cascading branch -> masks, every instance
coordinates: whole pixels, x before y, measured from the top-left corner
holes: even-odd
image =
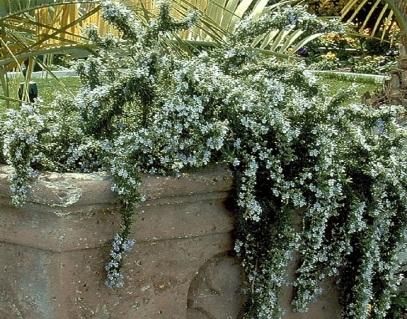
[[[29,182],[38,170],[53,170],[62,172],[108,170],[113,177],[113,188],[122,202],[122,228],[114,238],[110,259],[106,266],[108,287],[121,287],[125,283],[121,271],[124,255],[134,244],[130,237],[130,229],[137,206],[144,199],[139,192],[141,173],[174,175],[186,168],[199,168],[214,162],[229,163],[236,176],[236,203],[238,236],[235,247],[247,276],[247,301],[245,318],[269,319],[282,317],[278,300],[281,287],[287,284],[286,269],[295,252],[300,260],[295,283],[296,297],[293,303],[297,310],[304,311],[320,294],[319,282],[328,277],[336,277],[343,293],[344,318],[385,318],[401,279],[400,252],[406,249],[407,163],[406,128],[398,124],[398,110],[394,105],[375,110],[363,105],[345,105],[344,100],[349,91],[332,98],[301,65],[265,57],[245,45],[244,34],[254,38],[267,27],[291,28],[296,26],[317,28],[319,21],[302,10],[290,7],[266,16],[259,21],[245,20],[224,47],[200,50],[195,56],[181,57],[162,45],[169,33],[191,26],[197,18],[194,14],[181,21],[170,19],[168,4],[162,4],[159,17],[145,26],[138,23],[132,13],[123,6],[103,1],[103,16],[123,33],[122,39],[100,38],[94,30],[89,30],[89,36],[100,48],[97,55],[77,65],[83,86],[75,99],[60,97],[49,107],[40,103],[24,106],[18,111],[10,111],[3,124],[2,139],[4,157],[15,170],[11,182],[14,204],[22,204],[30,190]]]

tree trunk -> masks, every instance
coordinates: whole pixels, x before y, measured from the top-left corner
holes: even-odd
[[[400,42],[399,57],[398,68],[392,71],[390,79],[385,83],[385,92],[388,102],[395,104],[400,104],[407,107],[407,34],[405,33],[401,35]]]

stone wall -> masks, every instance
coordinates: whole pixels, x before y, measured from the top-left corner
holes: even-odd
[[[203,170],[198,173],[187,173],[178,178],[145,176],[143,180],[143,190],[147,199],[138,210],[137,221],[133,228],[132,238],[136,239],[136,247],[125,260],[124,270],[126,285],[121,289],[107,289],[104,284],[104,268],[113,235],[119,228],[120,220],[117,201],[110,189],[110,178],[102,174],[42,174],[33,186],[32,194],[27,205],[18,209],[10,205],[7,177],[10,168],[3,166],[0,170],[0,319],[69,319],[84,318],[107,319],[237,319],[244,300],[240,293],[242,275],[239,263],[230,253],[233,245],[233,214],[225,208],[224,202],[232,186],[232,175],[221,167]],[[339,309],[333,287],[328,284],[328,292],[321,301],[312,306],[309,315],[287,312],[286,319],[309,318],[338,318]],[[288,305],[292,289],[286,288],[282,303]]]

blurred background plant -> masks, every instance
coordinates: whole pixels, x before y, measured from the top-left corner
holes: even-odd
[[[280,10],[286,6],[308,4],[310,12],[325,18],[336,16],[351,24],[345,33],[334,33],[325,35],[321,32],[306,34],[300,30],[269,30],[252,41],[252,46],[264,51],[265,54],[273,54],[284,58],[295,57],[297,53],[313,68],[327,70],[341,70],[381,74],[387,73],[395,63],[401,35],[406,32],[405,12],[406,0],[380,0],[290,0],[286,1],[260,0],[173,0],[172,15],[177,18],[185,17],[191,10],[198,11],[200,18],[195,27],[174,36],[164,44],[187,55],[204,46],[225,45],[225,40],[242,20],[247,17],[259,17],[274,10]],[[7,85],[7,72],[11,70],[20,71],[26,70],[25,81],[29,81],[33,70],[42,70],[51,71],[63,67],[69,67],[69,59],[86,56],[91,49],[87,44],[87,40],[83,35],[83,29],[90,25],[96,25],[101,35],[111,31],[100,16],[98,0],[22,0],[8,1],[2,0],[0,4],[0,77],[3,90],[3,98],[11,99]],[[157,3],[153,0],[122,0],[127,6],[132,8],[141,22],[147,23],[157,15]]]
[[[86,44],[86,40],[82,35],[82,29],[89,25],[97,24],[102,33],[111,31],[99,16],[99,6],[96,1],[82,0],[15,0],[11,1],[3,0],[0,4],[0,80],[3,91],[2,98],[8,101],[16,101],[16,96],[10,96],[9,77],[9,71],[16,71],[22,74],[19,79],[23,81],[23,100],[28,100],[28,91],[32,73],[38,70],[43,70],[52,73],[50,66],[53,62],[54,54],[62,54],[66,56],[86,56],[91,48]]]
[[[308,0],[307,3],[309,4],[310,10],[318,15],[323,16],[339,16],[341,11],[345,4],[346,4],[347,0]]]
[[[375,99],[381,103],[383,95],[386,100],[391,103],[407,106],[407,13],[407,0],[347,0],[341,11],[341,16],[344,21],[349,22],[354,22],[357,26],[356,30],[360,36],[369,39],[376,39],[373,49],[377,44],[377,39],[382,43],[388,42],[390,46],[388,56],[394,56],[398,55],[398,67],[390,72],[391,78],[386,82],[384,91]],[[372,101],[373,105],[378,102]]]
[[[0,1],[0,77],[3,93],[0,97],[8,101],[16,101],[16,97],[11,95],[8,80],[8,71],[16,71],[24,74],[25,89],[23,99],[28,100],[28,87],[33,71],[44,70],[52,75],[52,71],[62,67],[55,67],[54,63],[69,65],[69,58],[85,57],[92,49],[83,33],[84,28],[95,24],[101,35],[110,32],[100,15],[99,1],[73,0],[17,0],[12,2],[8,1]],[[239,24],[247,18],[259,19],[259,26],[264,15],[284,10],[287,6],[299,7],[305,1],[293,0],[271,2],[267,0],[201,0],[195,1],[177,0],[172,2],[172,15],[179,19],[187,16],[191,11],[196,11],[200,17],[198,23],[188,31],[183,31],[163,40],[163,45],[182,54],[194,54],[200,47],[228,45],[227,40]],[[293,21],[292,27],[283,29],[265,29],[263,33],[250,40],[253,48],[260,50],[266,55],[272,55],[282,58],[296,58],[296,53],[301,50],[310,42],[325,34],[329,28],[339,28],[331,19],[326,19],[326,26],[311,33],[304,32],[298,26],[302,21]],[[123,0],[136,14],[137,19],[147,25],[158,13],[156,0]]]

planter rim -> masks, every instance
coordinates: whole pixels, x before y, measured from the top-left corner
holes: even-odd
[[[78,206],[97,205],[114,206],[118,204],[118,199],[115,193],[111,189],[112,179],[106,172],[88,173],[67,173],[41,172],[37,178],[35,178],[30,186],[31,190],[27,200],[27,205],[41,205],[56,208],[70,208]],[[145,196],[146,202],[153,200],[167,199],[174,197],[186,197],[194,195],[224,192],[228,192],[232,189],[233,179],[232,173],[223,165],[209,165],[211,166],[190,172],[185,172],[178,175],[180,176],[157,176],[142,174],[142,180],[141,193]],[[0,201],[10,200],[9,177],[12,172],[12,168],[7,165],[0,165]]]

